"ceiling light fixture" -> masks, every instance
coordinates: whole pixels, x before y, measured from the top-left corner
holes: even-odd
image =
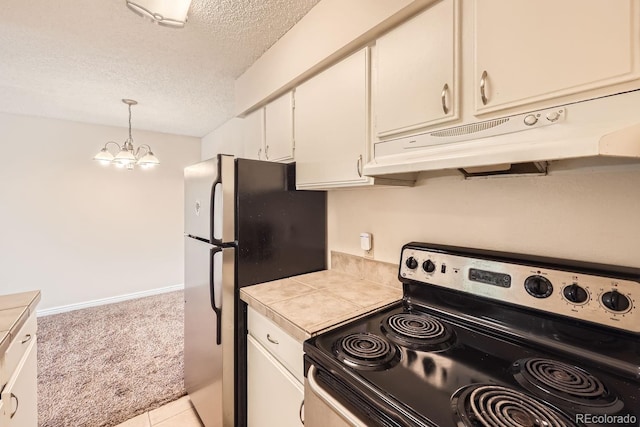
[[[126,0],[127,6],[138,15],[147,18],[160,25],[176,28],[183,28],[187,20],[187,14],[192,0]]]
[[[145,169],[150,168],[160,163],[151,150],[149,145],[143,144],[134,150],[131,129],[131,106],[137,104],[137,101],[130,99],[122,99],[122,102],[128,105],[129,117],[129,136],[122,146],[113,141],[108,141],[102,149],[93,158],[104,165],[114,164],[118,167],[130,170],[134,169],[134,165],[138,165]],[[117,146],[117,153],[115,156],[107,149],[111,145]],[[145,150],[142,154],[140,151]]]

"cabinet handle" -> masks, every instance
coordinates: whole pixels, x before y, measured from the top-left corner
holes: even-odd
[[[449,109],[446,102],[446,99],[449,88],[447,83],[445,83],[443,88],[442,90],[441,97],[442,107],[445,115],[446,114],[449,112]]]
[[[305,424],[303,415],[304,403],[304,399],[303,399],[300,405],[299,412],[299,418],[303,426]]]
[[[486,96],[486,89],[485,91],[486,86],[486,82],[488,75],[487,71],[485,69],[482,74],[480,82],[480,88],[481,98],[483,105],[487,104],[488,100]]]
[[[361,154],[358,158],[357,163],[357,172],[359,177],[362,177],[362,156]]]
[[[31,334],[27,334],[26,336],[25,334],[25,339],[21,341],[21,345],[22,344],[29,342],[32,338],[32,335]]]
[[[11,419],[14,417],[18,410],[19,405],[19,401],[17,396],[13,393],[11,393],[10,396],[11,399],[15,398],[16,404],[15,410],[11,413],[10,418]]]
[[[265,148],[265,157],[268,161],[269,157],[268,152],[269,148],[268,144]]]
[[[272,338],[271,338],[270,334],[267,334],[267,340],[272,343],[274,344],[278,344],[280,343],[276,340]]]
[[[262,148],[258,149],[257,156],[257,158],[259,161],[262,153]]]

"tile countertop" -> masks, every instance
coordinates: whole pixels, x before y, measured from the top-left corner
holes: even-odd
[[[35,312],[35,308],[41,297],[40,291],[30,291],[26,292],[6,295],[0,295],[0,360],[3,357],[12,340],[30,315]]]
[[[383,307],[399,300],[403,296],[400,285],[393,287],[362,279],[354,275],[334,270],[325,270],[241,288],[239,297],[251,307],[274,322],[297,340],[301,341],[379,308]]]

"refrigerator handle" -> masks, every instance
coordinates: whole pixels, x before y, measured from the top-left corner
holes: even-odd
[[[221,243],[223,239],[223,191],[222,184],[219,180],[214,183],[212,190],[211,212],[212,230],[212,243]]]
[[[211,225],[211,243],[216,245],[233,242],[235,233],[235,188],[235,176],[236,170],[234,156],[218,154],[218,176],[212,186],[211,191],[210,219]]]
[[[222,320],[221,316],[222,298],[221,292],[222,288],[222,256],[223,254],[221,249],[216,247],[210,250],[210,275],[209,273],[211,307],[216,315],[216,327],[217,331],[216,336],[216,344],[221,346],[221,332]]]

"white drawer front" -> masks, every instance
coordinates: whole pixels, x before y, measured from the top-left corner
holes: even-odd
[[[264,346],[281,363],[302,383],[304,382],[303,365],[303,345],[285,332],[279,326],[249,307],[248,314],[248,333]]]
[[[247,411],[248,427],[255,427],[274,426],[281,427],[302,427],[302,409],[304,397],[303,385],[285,368],[280,364],[276,358],[250,335],[247,339],[247,359],[248,363],[247,370],[248,380]]]
[[[20,360],[25,353],[31,342],[36,340],[37,324],[37,320],[34,312],[26,321],[13,339],[5,354],[4,365],[4,372],[11,376],[12,372],[16,369]]]

